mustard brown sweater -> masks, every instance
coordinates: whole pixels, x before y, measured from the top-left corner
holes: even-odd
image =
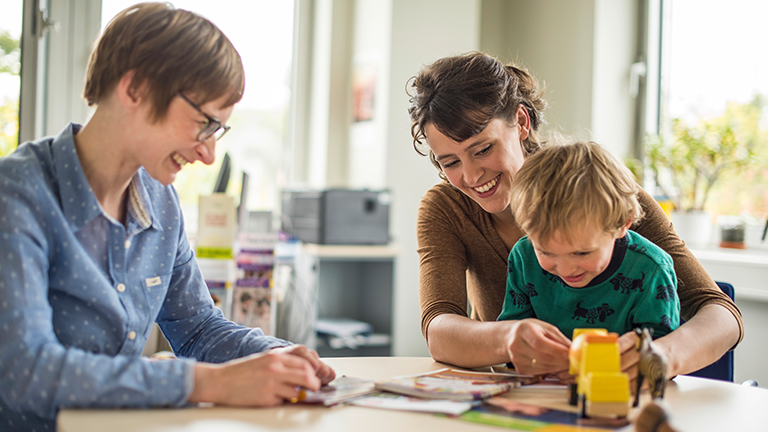
[[[492,225],[491,216],[470,198],[445,181],[431,188],[422,198],[418,213],[417,237],[420,262],[419,290],[422,334],[427,338],[427,329],[432,319],[441,314],[456,314],[482,321],[494,321],[500,314],[506,293],[507,259],[510,252]],[[681,306],[681,318],[688,320],[705,304],[719,304],[729,310],[738,321],[741,341],[744,331],[741,313],[732,300],[718,288],[713,280],[673,230],[672,224],[648,192],[641,190],[638,198],[645,213],[645,217],[631,228],[666,251],[673,259],[678,281],[678,294]],[[519,239],[524,234],[517,228]]]

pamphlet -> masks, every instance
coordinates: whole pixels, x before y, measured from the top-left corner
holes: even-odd
[[[427,399],[384,392],[375,392],[352,400],[348,402],[350,405],[377,408],[396,410],[437,413],[455,416],[463,413],[469,410],[480,402],[464,401],[456,401],[440,399]]]
[[[321,404],[327,406],[335,405],[363,395],[374,392],[374,382],[369,380],[345,376],[336,379],[330,384],[321,387],[319,391],[303,390],[301,395],[296,402],[306,404]]]

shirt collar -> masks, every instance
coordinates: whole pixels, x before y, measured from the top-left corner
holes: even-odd
[[[127,211],[128,215],[126,225],[127,231],[129,235],[142,230],[152,227],[160,232],[163,229],[155,212],[143,179],[141,174],[144,169],[140,168],[133,178],[129,186],[128,191]]]
[[[75,146],[74,135],[79,132],[82,126],[71,122],[54,140],[51,146],[55,169],[58,182],[62,210],[67,221],[74,230],[78,230],[103,212],[86,178],[79,160]]]
[[[103,210],[94,193],[85,175],[79,160],[73,136],[80,131],[82,126],[71,122],[54,140],[52,144],[52,152],[59,185],[62,210],[66,219],[75,232],[80,229],[95,218],[102,214],[110,220],[112,220]],[[129,233],[153,227],[158,230],[163,230],[154,212],[149,195],[140,175],[142,168],[134,176],[129,185],[127,207],[126,228]]]

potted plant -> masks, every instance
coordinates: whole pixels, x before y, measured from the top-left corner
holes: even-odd
[[[648,166],[658,187],[674,202],[672,220],[678,234],[693,248],[705,247],[709,242],[712,226],[712,215],[706,211],[706,204],[713,187],[727,170],[738,170],[749,164],[753,158],[751,143],[738,140],[733,126],[722,118],[703,120],[691,128],[682,119],[673,119],[669,138],[659,135],[649,136],[646,142],[646,154]]]

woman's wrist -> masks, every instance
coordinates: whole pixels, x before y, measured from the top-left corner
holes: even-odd
[[[498,334],[503,335],[503,340],[495,345],[501,350],[497,355],[500,357],[505,359],[503,363],[512,363],[510,348],[511,350],[511,341],[513,341],[516,336],[517,328],[519,325],[520,320],[510,320],[508,321],[500,321],[497,323],[505,325]]]
[[[711,304],[704,306],[687,322],[671,333],[654,341],[667,357],[668,365],[668,377],[690,373],[706,366],[719,359],[739,338],[739,329],[738,322],[729,310],[720,305]]]
[[[205,402],[215,402],[218,398],[217,384],[221,381],[216,377],[220,367],[212,364],[197,362],[194,367],[194,387],[187,401],[192,403]]]
[[[674,337],[668,337],[669,335],[654,341],[655,346],[662,351],[667,361],[667,378],[670,379],[680,374],[681,366],[681,361],[678,355],[681,350],[679,349],[673,349],[674,344]]]

